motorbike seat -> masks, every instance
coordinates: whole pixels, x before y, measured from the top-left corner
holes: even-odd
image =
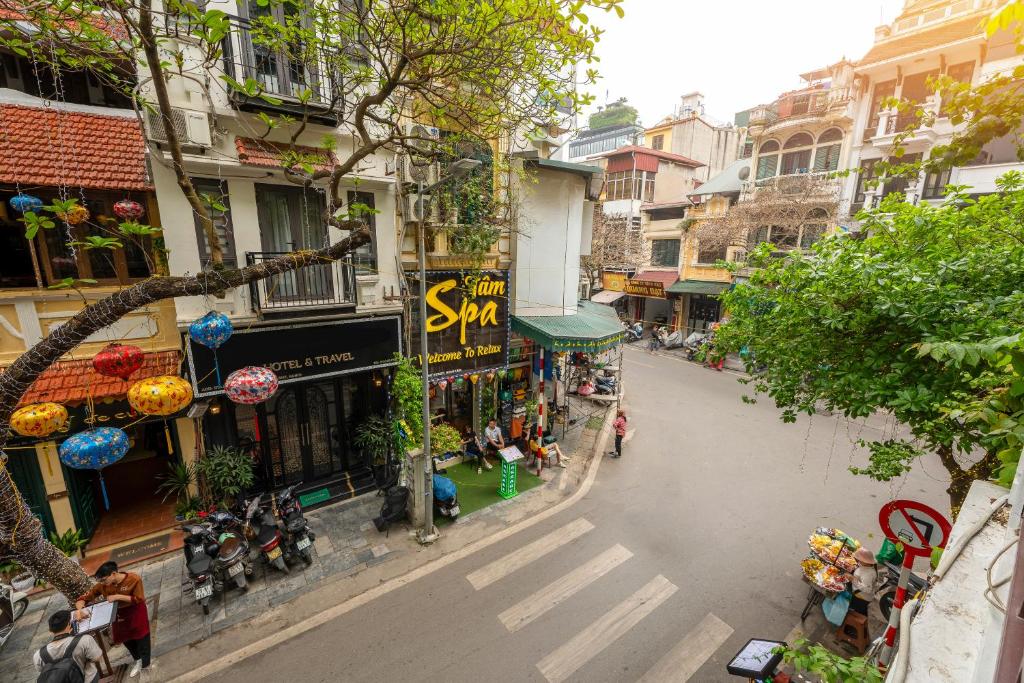
[[[211,559],[205,555],[198,555],[200,556],[193,557],[187,564],[188,573],[193,576],[210,573],[212,564]]]

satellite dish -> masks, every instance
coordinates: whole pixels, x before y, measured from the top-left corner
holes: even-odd
[[[750,172],[750,166],[745,166],[740,169],[738,173],[738,177],[741,181],[745,181],[749,178]]]

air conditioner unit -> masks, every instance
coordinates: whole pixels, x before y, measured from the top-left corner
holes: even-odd
[[[726,261],[737,263],[744,263],[747,259],[747,250],[740,248],[729,248]]]
[[[419,196],[415,192],[404,195],[403,213],[405,221],[419,222],[422,220],[420,215]],[[437,222],[437,211],[431,199],[431,195],[423,195],[423,206],[426,220],[432,222]]]
[[[172,108],[170,117],[175,131],[183,147],[204,149],[212,146],[212,138],[210,120],[208,113],[176,108]],[[147,113],[147,120],[150,138],[158,142],[164,142],[168,141],[163,119],[159,112],[150,109]]]
[[[434,160],[434,147],[431,141],[439,139],[440,133],[437,128],[418,124],[407,124],[404,131],[406,135],[416,139],[405,141],[405,152],[401,155],[402,175],[404,181],[410,183],[422,183],[426,185],[433,184],[438,179],[438,171],[437,164]],[[417,155],[415,151],[421,151],[422,155]]]

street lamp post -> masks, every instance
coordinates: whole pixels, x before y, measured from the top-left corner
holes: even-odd
[[[438,535],[433,523],[432,464],[430,434],[428,339],[426,321],[426,275],[424,195],[443,185],[469,174],[482,164],[479,160],[465,158],[456,161],[449,165],[447,174],[425,188],[421,180],[418,184],[417,209],[419,224],[418,246],[419,288],[419,315],[422,395],[423,399],[423,442],[424,468],[422,473],[424,480],[424,524],[418,535],[419,542],[425,544],[432,543]]]

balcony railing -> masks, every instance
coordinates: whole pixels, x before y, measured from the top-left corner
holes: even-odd
[[[347,261],[339,261],[329,264],[312,265],[272,276],[249,284],[253,309],[258,313],[271,313],[313,307],[334,307],[353,306],[357,303],[354,265]],[[246,252],[246,265],[253,265],[281,257],[285,252]]]
[[[254,97],[235,91],[231,95],[240,108],[256,107],[289,111],[302,107],[302,99],[308,108],[326,110],[335,107],[336,86],[331,77],[331,70],[327,62],[316,50],[297,42],[286,47],[261,45],[259,37],[252,32],[250,23],[243,18],[231,17],[232,28],[223,43],[225,74],[244,85],[250,78],[259,84],[261,93],[283,101],[281,105],[274,105],[259,97]]]
[[[767,126],[788,119],[809,116],[820,116],[825,114],[830,108],[845,107],[853,97],[850,88],[836,88],[824,90],[817,90],[787,95],[768,105],[758,105],[750,114],[750,126]]]
[[[799,195],[817,197],[838,196],[842,181],[828,173],[801,173],[776,176],[759,180],[745,182],[741,190],[740,201],[747,201],[752,200],[760,193],[769,193],[783,197]]]

